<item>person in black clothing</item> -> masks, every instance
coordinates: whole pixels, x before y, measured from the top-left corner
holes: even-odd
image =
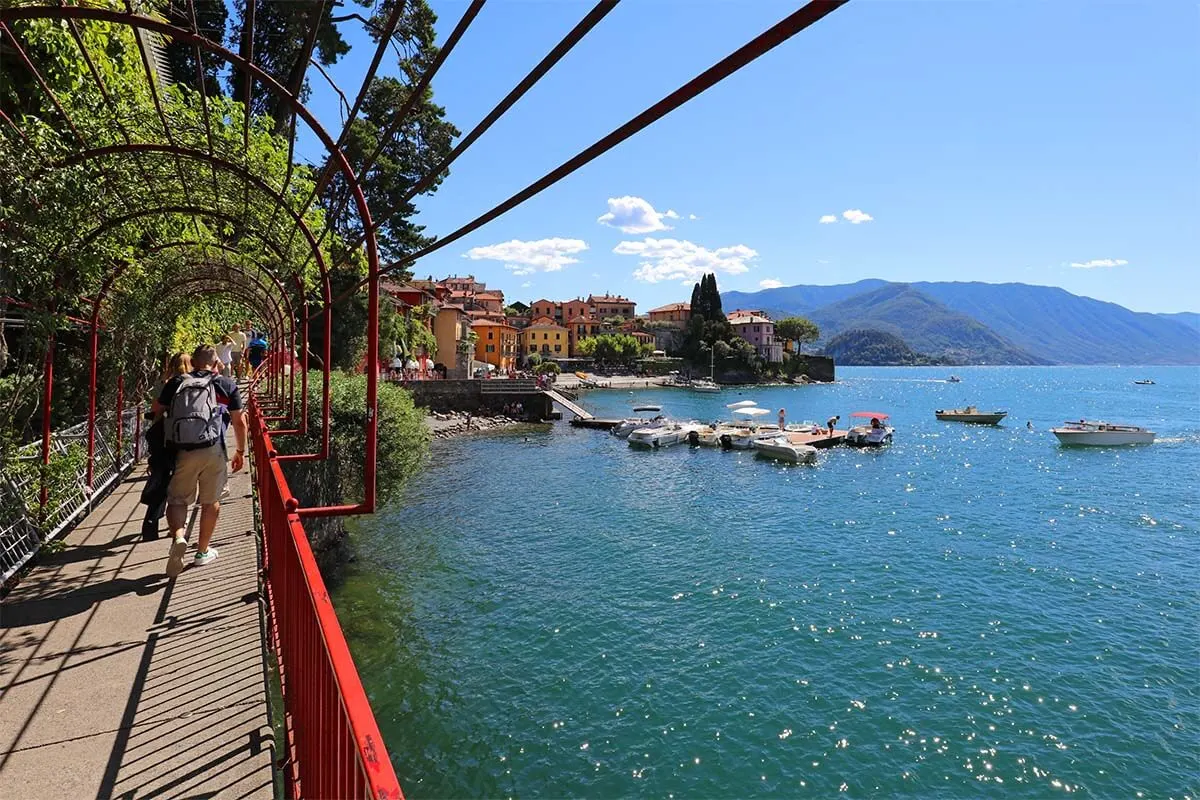
[[[167,503],[167,490],[174,471],[175,454],[167,448],[164,438],[165,429],[162,416],[151,412],[146,415],[146,420],[151,422],[145,433],[148,455],[147,470],[148,476],[139,501],[147,506],[142,526],[142,536],[144,540],[153,540],[159,537],[158,525],[165,512]],[[191,355],[180,352],[172,357],[162,377],[164,385],[173,378],[190,372],[192,368]]]
[[[220,497],[227,480],[226,448],[223,435],[206,444],[186,449],[177,448],[175,454],[175,469],[168,488],[167,517],[172,539],[166,574],[172,578],[182,572],[187,543],[184,539],[187,509],[198,500],[201,508],[198,538],[194,564],[198,566],[210,563],[217,558],[217,549],[210,546],[220,510]],[[213,369],[217,359],[213,345],[201,345],[192,354],[193,371],[185,375],[179,375],[167,382],[154,405],[155,413],[167,413],[167,424],[171,425],[170,410],[177,391],[185,378],[210,378],[217,403],[229,412],[237,443],[237,449],[229,465],[233,472],[240,471],[244,463],[248,428],[238,387],[233,379],[215,374]]]

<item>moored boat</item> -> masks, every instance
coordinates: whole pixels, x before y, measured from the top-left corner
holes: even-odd
[[[972,405],[962,409],[936,410],[935,415],[939,421],[952,421],[981,424],[997,424],[1007,416],[1007,411],[982,412]]]
[[[648,405],[635,407],[633,413],[655,413],[654,417],[635,417],[626,419],[611,429],[611,433],[619,438],[625,439],[635,430],[642,428],[650,428],[659,427],[671,421],[661,414],[661,406]]]
[[[894,429],[890,426],[885,424],[890,415],[879,412],[856,412],[850,415],[852,419],[858,419],[869,420],[869,423],[856,425],[847,432],[845,440],[846,444],[853,447],[879,447],[892,444]]]
[[[1051,431],[1063,445],[1097,446],[1111,446],[1153,443],[1156,433],[1140,426],[1113,424],[1101,421],[1078,420],[1065,422],[1063,427],[1052,428]]]
[[[799,463],[812,464],[817,461],[817,449],[809,445],[793,442],[785,432],[761,438],[754,442],[754,450],[758,456],[795,464]]]
[[[640,428],[630,433],[627,440],[630,446],[651,449],[659,449],[672,446],[688,440],[690,434],[702,430],[705,426],[695,422],[682,423],[672,422],[658,427]]]
[[[692,391],[707,393],[718,393],[721,389],[715,382],[709,379],[697,379],[692,381],[689,387]]]

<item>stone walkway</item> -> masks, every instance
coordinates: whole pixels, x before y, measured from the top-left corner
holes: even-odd
[[[164,797],[274,797],[274,741],[269,718],[250,480],[246,469],[232,477],[213,543],[221,554],[211,566],[193,568],[189,549],[186,570],[172,582],[164,575],[168,546],[166,537],[143,543],[139,526],[145,509],[137,502],[144,481],[139,468],[66,538],[66,550],[43,559],[0,605],[0,796],[15,798],[66,797],[141,798]],[[189,540],[194,542],[199,515],[189,517]]]

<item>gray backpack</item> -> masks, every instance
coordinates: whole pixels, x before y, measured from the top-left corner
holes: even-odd
[[[215,383],[216,374],[199,377],[185,373],[176,391],[166,415],[164,437],[167,444],[181,450],[199,449],[213,445],[221,436],[222,413],[217,398]]]

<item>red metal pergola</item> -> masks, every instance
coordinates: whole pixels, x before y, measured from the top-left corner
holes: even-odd
[[[300,99],[253,62],[200,34],[193,0],[186,0],[187,27],[138,12],[129,0],[0,1],[0,45],[11,49],[74,140],[67,154],[47,158],[33,143],[30,122],[0,108],[0,135],[18,141],[32,160],[9,166],[31,181],[66,170],[86,170],[120,199],[120,207],[64,238],[48,256],[62,285],[71,285],[71,256],[111,237],[140,236],[138,259],[174,258],[175,270],[154,276],[153,296],[168,314],[191,289],[219,292],[253,311],[277,346],[250,386],[251,425],[274,648],[279,656],[289,728],[290,795],[400,797],[400,789],[300,524],[303,517],[372,513],[376,508],[379,278],[464,237],[541,192],[838,8],[847,0],[813,0],[730,55],[479,217],[390,265],[380,265],[376,235],[380,227],[437,182],[450,166],[617,6],[617,0],[600,0],[501,101],[392,208],[370,209],[361,184],[389,138],[398,131],[486,2],[471,1],[426,71],[414,82],[377,146],[356,168],[342,150],[404,12],[404,0],[397,0],[378,35],[378,45],[338,135],[333,138]],[[330,365],[332,321],[339,303],[363,287],[367,290],[364,484],[361,502],[305,508],[288,488],[281,463],[330,458]],[[93,24],[115,25],[139,38],[155,35],[193,48],[204,134],[175,127],[164,109],[163,87],[145,47],[139,47],[146,84],[162,136],[136,142],[81,32]],[[110,116],[99,142],[70,114],[22,43],[21,23],[51,19],[66,27]],[[75,312],[90,337],[88,456],[95,456],[99,342],[106,325],[105,307],[114,302],[134,261],[115,262],[97,286],[80,287],[80,298],[55,297],[49,312]],[[287,108],[287,168],[282,183],[255,170],[250,157],[251,105],[256,87]],[[242,76],[240,148],[220,139],[204,87],[206,58]],[[272,443],[274,437],[309,433],[309,324],[323,325],[321,441],[316,452],[280,456]],[[294,179],[294,150],[300,122],[322,144],[326,161],[310,190],[299,190]],[[55,340],[50,333],[44,370],[42,460],[49,465]],[[334,298],[329,274],[354,253],[366,261],[366,276],[348,291]],[[332,259],[324,249],[337,219],[346,213],[353,213],[362,232]],[[307,214],[337,176],[347,190],[341,203],[326,203],[325,221],[316,232]],[[303,66],[310,62],[326,0],[311,0]],[[148,226],[165,219],[190,219],[196,233],[158,239]],[[121,172],[134,169],[155,199],[138,205],[128,199]],[[201,234],[202,223],[234,226],[253,251]],[[252,37],[258,0],[245,0],[243,36]],[[118,375],[118,411],[125,400]],[[300,384],[299,414],[296,401],[297,372]]]

